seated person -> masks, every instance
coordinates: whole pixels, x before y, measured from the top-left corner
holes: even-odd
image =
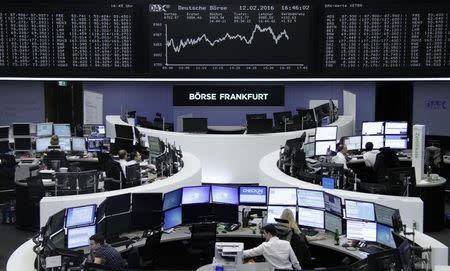
[[[119,252],[110,245],[105,243],[104,237],[100,234],[96,234],[90,237],[90,247],[89,260],[97,264],[107,265],[107,266],[111,267],[115,270],[119,270],[125,267],[125,262],[122,258]]]
[[[123,175],[126,176],[126,174],[127,158],[128,154],[126,150],[123,149],[118,151],[119,161],[120,166],[122,170]]]
[[[131,161],[135,161],[136,163],[140,163],[142,168],[145,168],[144,172],[141,173],[147,173],[147,172],[156,170],[156,166],[152,164],[148,164],[142,165],[141,163],[143,162],[142,159],[142,157],[138,151],[135,151],[131,152],[131,160],[128,164],[130,164]]]
[[[363,155],[363,158],[366,166],[369,167],[373,168],[375,164],[376,158],[379,152],[378,150],[373,150],[373,143],[371,142],[367,142],[365,146],[366,151]]]
[[[338,145],[337,150],[337,154],[332,158],[332,162],[338,164],[343,164],[344,168],[344,169],[348,169],[346,157],[348,152],[346,144],[341,143],[341,144]]]
[[[300,235],[301,231],[298,226],[294,215],[290,209],[286,208],[287,209],[284,209],[281,215],[280,219],[284,220],[288,223],[278,222],[277,222],[275,226],[277,230],[277,235],[280,239],[290,241],[291,235],[294,234]],[[304,236],[306,237],[308,241],[321,240],[326,239],[326,236],[323,234],[318,234],[314,236]]]
[[[273,224],[267,224],[263,229],[263,235],[266,241],[257,247],[249,250],[244,250],[243,257],[246,258],[258,256],[263,255],[265,259],[270,265],[276,269],[292,269],[294,266],[294,269],[299,270],[301,269],[299,262],[289,242],[284,240],[280,240],[276,235],[277,231]]]
[[[59,167],[66,167],[69,165],[68,164],[65,153],[64,152],[59,150],[60,149],[59,144],[59,138],[57,135],[53,135],[50,140],[50,146],[48,147],[49,151],[46,154],[44,158],[44,163],[47,167],[48,168],[52,168],[52,164],[51,161],[53,160],[57,160],[60,162]]]

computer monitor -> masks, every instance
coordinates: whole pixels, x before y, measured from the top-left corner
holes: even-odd
[[[172,191],[164,194],[163,203],[163,211],[177,207],[181,205],[182,199],[182,189],[178,189],[173,191]]]
[[[132,212],[131,214],[130,227],[131,230],[144,230],[153,229],[158,227],[160,228],[163,223],[162,212],[160,211],[151,211],[146,212]]]
[[[263,113],[259,114],[247,114],[246,116],[246,120],[248,124],[249,120],[261,119],[265,119],[267,118],[267,114],[266,113]]]
[[[415,270],[414,265],[414,263],[411,256],[412,256],[412,250],[411,245],[407,239],[403,239],[403,240],[397,247],[397,248],[399,252],[399,256],[402,268],[402,270],[407,271],[411,271]]]
[[[161,143],[158,137],[150,136],[148,136],[149,153],[154,155],[158,155],[162,152],[161,147]]]
[[[396,245],[393,236],[392,231],[393,233],[393,228],[386,226],[382,224],[377,224],[377,228],[376,239],[377,243],[378,243],[382,244],[391,248],[396,248]]]
[[[86,150],[86,141],[84,137],[73,137],[72,140],[72,150],[75,152],[85,152]]]
[[[304,130],[304,129],[308,129],[315,128],[317,120],[316,115],[314,111],[314,109],[299,108],[295,109],[297,110],[299,118],[301,128]]]
[[[211,187],[209,186],[194,186],[190,187],[183,187],[182,196],[182,204],[192,204],[209,203],[210,201],[210,191]]]
[[[162,211],[163,205],[162,193],[133,193],[132,196],[132,211],[135,212],[143,213],[156,212]]]
[[[362,125],[362,135],[383,135],[384,133],[384,122],[363,122]]]
[[[130,232],[131,228],[131,217],[130,213],[124,213],[116,215],[110,216],[104,218],[105,222],[105,236],[106,240],[114,238],[120,235],[120,234]]]
[[[183,224],[187,224],[196,223],[200,222],[213,221],[214,217],[212,211],[212,205],[208,203],[202,203],[200,204],[190,204],[182,205],[182,218]]]
[[[310,157],[314,157],[315,155],[315,143],[313,142],[309,143],[304,143],[303,145],[303,149],[305,153],[305,157],[310,158]]]
[[[231,204],[238,205],[239,203],[239,192],[237,187],[225,186],[212,185],[211,188],[212,202],[214,203],[218,203]]]
[[[105,137],[106,135],[106,130],[104,125],[88,124],[84,124],[83,127],[83,136],[86,137]]]
[[[131,202],[131,195],[132,194],[128,193],[126,194],[122,194],[114,196],[107,197],[104,202],[105,206],[105,215],[108,216],[131,211],[130,210]]]
[[[229,204],[214,203],[213,205],[212,203],[212,210],[213,220],[217,222],[224,223],[238,223],[239,217],[239,205]]]
[[[87,152],[99,152],[106,149],[108,148],[105,146],[109,145],[109,138],[96,138],[90,137],[86,139]],[[132,145],[132,141],[130,141],[131,143],[131,147]]]
[[[12,126],[13,132],[13,136],[29,136],[30,134],[30,123],[13,123]]]
[[[377,204],[374,205],[375,211],[376,221],[377,223],[381,223],[388,226],[392,227],[393,226],[393,222],[392,219],[393,215],[397,213],[398,211],[398,209],[394,209],[389,207]]]
[[[141,169],[139,164],[137,163],[135,164],[127,165],[125,169],[125,173],[126,181],[131,183],[132,182],[140,182],[141,180]]]
[[[70,124],[53,124],[54,132],[54,134],[58,136],[59,137],[70,137],[71,135],[71,129]]]
[[[408,125],[408,123],[406,122],[385,122],[385,127],[384,134],[389,135],[407,135]]]
[[[349,136],[351,137],[346,137],[343,139],[343,143],[346,145],[348,150],[351,151],[360,151],[361,149],[361,136]]]
[[[322,118],[326,117],[330,117],[331,110],[329,101],[328,103],[325,103],[315,107],[314,110],[316,117],[318,121],[322,120]],[[320,126],[320,123],[319,124]]]
[[[364,150],[367,142],[372,142],[373,144],[373,149],[379,149],[384,147],[384,137],[383,135],[379,135],[365,136],[363,134],[362,139],[362,147]]]
[[[45,152],[50,144],[50,137],[43,137],[39,138],[36,138],[36,152]]]
[[[338,126],[328,126],[326,127],[317,127],[315,131],[315,140],[318,141],[327,141],[331,140],[336,141],[337,135]]]
[[[343,219],[339,216],[337,216],[331,213],[325,211],[324,218],[325,229],[331,232],[336,232],[336,230],[340,233],[338,234],[343,234]]]
[[[328,126],[331,122],[330,123],[330,118],[331,117],[327,116],[320,119],[320,127],[324,127]]]
[[[23,137],[19,138],[15,137],[14,140],[14,147],[15,151],[30,151],[32,148],[31,137]]]
[[[407,149],[408,139],[409,138],[405,135],[385,135],[385,142],[384,146],[389,148],[394,149],[402,150]]]
[[[96,206],[97,205],[94,204],[90,205],[67,208],[66,218],[66,222],[65,224],[66,228],[78,227],[79,226],[89,225],[95,223],[95,216]]]
[[[66,209],[62,209],[62,210],[55,214],[50,217],[48,221],[47,226],[46,235],[49,236],[54,234],[64,228],[65,217],[66,213]]]
[[[70,152],[72,150],[71,147],[71,138],[69,137],[59,137],[59,144],[61,151],[65,151]]]
[[[322,191],[315,190],[297,189],[297,198],[298,206],[317,208],[323,209],[325,208],[324,199],[324,192]]]
[[[387,171],[387,178],[391,184],[398,184],[406,186],[406,183],[409,183],[409,194],[412,195],[416,186],[416,179],[414,167],[399,167],[395,168],[388,168]]]
[[[134,140],[133,126],[128,125],[124,125],[116,124],[115,125],[116,138],[128,139],[129,140]]]
[[[9,128],[11,127],[7,126],[0,126],[0,139],[9,139]]]
[[[286,120],[291,120],[292,118],[292,112],[288,111],[283,111],[285,112],[274,112],[273,115],[274,126],[276,127],[280,127],[284,128],[284,127]]]
[[[86,247],[90,245],[90,237],[96,234],[96,225],[92,225],[92,226],[81,227],[77,228],[72,228],[67,230],[67,248],[70,249],[82,247]]]
[[[270,187],[269,189],[268,204],[271,205],[297,205],[297,193],[296,188],[280,187]]]
[[[7,139],[2,139],[4,140],[0,140],[0,153],[5,153],[10,152],[9,140]]]
[[[272,131],[272,123],[273,125],[272,119],[251,119],[247,121],[247,134],[252,134],[267,133],[271,133]]]
[[[332,213],[337,215],[342,216],[342,202],[341,198],[334,195],[328,193],[324,193],[325,210]]]
[[[351,200],[347,200],[346,198],[345,203],[346,213],[346,217],[349,218],[371,221],[375,221],[375,218],[374,203],[370,202],[357,201]]]
[[[208,131],[208,129],[207,118],[183,118],[183,132],[192,133],[205,133],[205,135]]]
[[[36,125],[36,136],[39,137],[49,137],[53,135],[53,123],[39,123],[37,124]]]
[[[302,227],[324,229],[324,211],[310,208],[298,207],[298,224]]]
[[[328,189],[334,189],[336,185],[336,180],[334,178],[328,177],[322,177],[322,187]]]
[[[163,229],[166,230],[173,228],[182,224],[182,206],[167,210],[164,212],[164,216]]]
[[[66,242],[66,237],[65,230],[61,229],[57,232],[57,233],[49,237],[52,244],[56,247],[54,248],[64,249],[67,247]]]
[[[356,220],[347,220],[346,230],[347,238],[347,239],[354,240],[358,240],[372,242],[376,242],[377,237],[376,239],[377,232],[376,223],[372,222],[368,222]]]
[[[290,209],[292,213],[295,217],[297,213],[296,206],[279,206],[269,205],[267,208],[267,223],[276,223],[275,218],[280,218],[284,209]]]
[[[334,140],[330,140],[332,141],[315,141],[315,155],[318,156],[322,156],[329,155],[331,151],[332,152],[336,152],[336,141]]]
[[[390,249],[379,252],[370,254],[367,256],[368,258],[370,270],[378,270],[382,271],[387,270],[405,270],[400,267],[401,263],[399,255],[399,251],[396,249]]]
[[[267,203],[267,187],[263,186],[240,186],[239,189],[239,204],[244,205],[266,205]]]

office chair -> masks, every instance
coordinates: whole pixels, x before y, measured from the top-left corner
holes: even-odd
[[[46,153],[48,154],[44,157],[43,161],[45,165],[46,165],[48,169],[52,169],[56,171],[61,167],[68,167],[68,165],[69,165],[64,152],[57,150],[52,150]]]
[[[1,160],[0,167],[0,204],[8,202],[15,198],[15,184],[14,186],[15,178],[15,171],[17,164],[13,155],[5,154],[0,154],[0,162]]]
[[[160,259],[161,249],[160,243],[162,235],[162,231],[157,231],[159,232],[154,232],[149,236],[147,236],[145,245],[140,249],[139,253],[141,257],[140,259],[140,263],[141,267],[153,269],[158,263],[159,259]]]
[[[216,235],[217,223],[196,223],[192,224],[191,237],[189,241],[188,252],[194,258],[199,258],[199,263],[198,261],[199,266],[204,265],[211,262],[214,255],[214,251],[216,239]]]
[[[386,178],[388,171],[389,168],[395,168],[400,167],[400,163],[395,151],[394,151],[389,148],[381,148],[379,153],[377,154],[376,159],[374,166],[374,171],[375,177],[378,183],[384,183],[386,182]]]
[[[30,214],[32,217],[32,222],[33,220],[32,227],[34,229],[38,229],[40,224],[40,208],[39,204],[41,199],[45,196],[45,188],[43,184],[42,180],[40,176],[33,176],[27,179],[28,196],[29,195],[30,202],[32,206],[32,211]]]

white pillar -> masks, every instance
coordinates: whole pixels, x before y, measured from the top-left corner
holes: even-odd
[[[424,167],[425,145],[425,126],[423,125],[415,125],[413,126],[412,137],[413,142],[412,147],[412,165],[415,169],[416,181],[420,181],[424,176]]]

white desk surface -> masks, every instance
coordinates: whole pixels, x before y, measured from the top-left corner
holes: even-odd
[[[269,264],[265,262],[258,262],[256,263],[242,264],[236,267],[236,270],[239,271],[272,271],[275,269]],[[213,266],[213,264],[209,264],[207,265],[205,265],[200,267],[195,271],[214,271]]]
[[[207,126],[208,130],[220,132],[234,132],[243,131],[247,129],[245,126]]]

